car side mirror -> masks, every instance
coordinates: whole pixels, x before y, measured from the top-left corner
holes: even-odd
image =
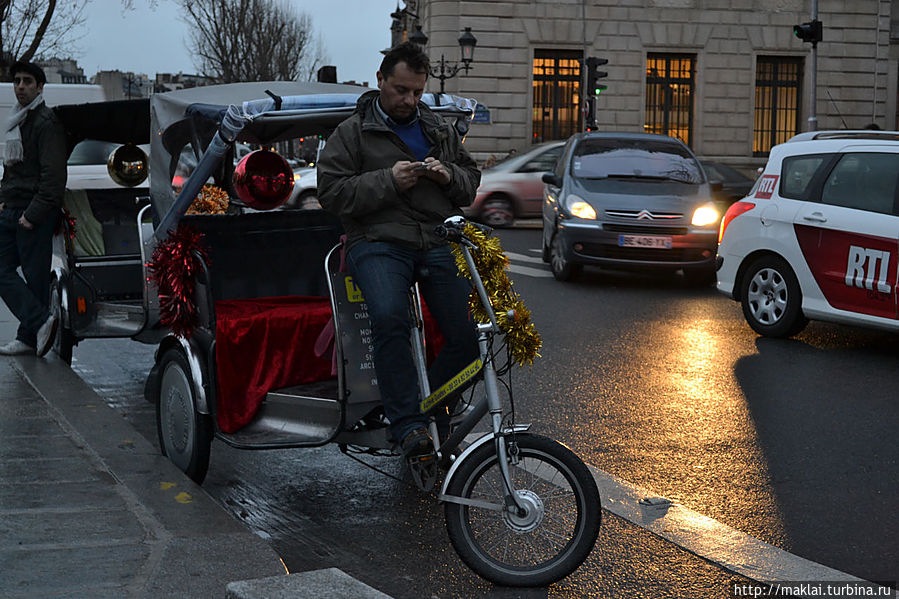
[[[542,176],[542,181],[547,184],[557,187],[561,187],[561,177],[556,176],[553,172],[545,172]]]

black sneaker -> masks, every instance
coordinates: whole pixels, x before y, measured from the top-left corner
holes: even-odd
[[[405,458],[410,459],[432,454],[434,450],[432,440],[426,428],[420,427],[413,430],[405,436],[401,442],[401,449]]]

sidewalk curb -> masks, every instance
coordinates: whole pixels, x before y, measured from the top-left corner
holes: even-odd
[[[128,587],[148,596],[223,596],[227,582],[287,574],[286,568],[269,544],[235,520],[208,495],[165,458],[60,360],[18,356],[12,360],[12,366],[50,407],[54,416],[68,436],[83,450],[94,468],[109,475],[128,508],[145,533],[140,543],[149,549],[146,561]],[[235,559],[234,547],[241,547],[239,559]]]
[[[30,415],[40,415],[56,432],[38,431],[28,438],[39,460],[60,461],[46,452],[48,443],[59,451],[61,432],[79,451],[65,459],[94,474],[76,483],[49,478],[38,479],[37,485],[57,487],[62,494],[76,486],[78,508],[68,501],[61,508],[51,499],[16,500],[14,495],[6,494],[8,504],[0,508],[18,518],[62,510],[81,520],[73,526],[102,538],[102,542],[77,540],[68,544],[54,538],[34,537],[48,531],[40,527],[31,534],[32,546],[24,545],[13,567],[36,557],[41,569],[27,575],[14,567],[0,570],[0,580],[5,580],[4,592],[24,591],[23,597],[41,597],[56,593],[60,584],[66,589],[61,596],[79,596],[80,590],[104,596],[156,597],[160,596],[260,598],[279,597],[359,597],[365,599],[390,599],[385,595],[336,568],[291,574],[268,542],[248,529],[168,460],[53,352],[44,357],[22,356],[0,357],[21,380],[23,385],[11,391],[15,401],[42,401],[45,408],[27,410]],[[14,338],[17,323],[5,304],[0,301],[0,338]],[[32,584],[15,576],[36,577],[47,586]],[[121,568],[109,568],[110,560],[124,560]],[[30,477],[42,476],[42,469]]]

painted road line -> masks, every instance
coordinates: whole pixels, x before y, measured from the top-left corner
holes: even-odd
[[[510,264],[509,269],[510,272],[523,275],[535,277],[551,277],[553,276],[550,271],[532,268],[524,266],[519,266],[514,264]]]
[[[506,251],[505,254],[512,260],[523,262],[533,263],[540,264],[545,264],[542,259],[542,258],[530,256],[513,252]],[[539,250],[530,250],[533,251],[539,252]]]
[[[509,271],[518,274],[541,278],[552,277],[552,274],[548,270],[528,267],[529,266],[521,266],[510,262]],[[513,252],[505,252],[510,261],[522,262],[543,265],[542,259]]]

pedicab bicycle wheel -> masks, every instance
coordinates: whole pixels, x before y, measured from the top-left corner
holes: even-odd
[[[445,512],[448,535],[457,553],[472,570],[489,581],[506,586],[545,586],[570,574],[585,560],[594,546],[601,520],[600,498],[594,479],[585,464],[571,450],[550,439],[532,434],[519,434],[508,438],[510,472],[519,501],[525,508],[525,513],[519,514],[476,506],[447,502]],[[504,486],[493,442],[484,445],[465,459],[450,482],[446,494],[496,505],[504,504]]]

